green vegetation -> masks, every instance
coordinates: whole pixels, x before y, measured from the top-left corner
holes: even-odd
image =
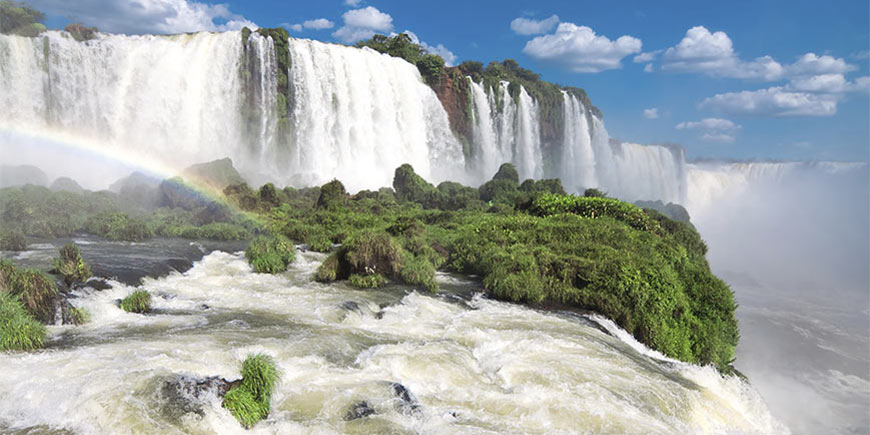
[[[279,377],[278,371],[272,358],[263,354],[248,355],[242,366],[242,378],[241,385],[228,391],[224,397],[223,405],[245,428],[250,429],[258,422],[268,416],[271,406],[271,397]]]
[[[151,296],[146,290],[136,290],[122,300],[120,306],[124,311],[132,313],[145,313],[151,310]]]
[[[281,196],[281,203],[265,215],[269,230],[301,243],[314,237],[340,244],[319,267],[314,278],[322,283],[348,279],[354,286],[368,288],[388,279],[436,292],[435,271],[441,270],[478,275],[491,296],[499,299],[545,307],[560,307],[596,311],[612,319],[640,341],[669,356],[691,362],[716,365],[722,372],[729,372],[738,336],[733,294],[724,282],[713,276],[704,257],[707,248],[692,226],[595,192],[587,197],[566,196],[559,180],[526,180],[519,186],[515,168],[504,164],[494,179],[477,189],[452,183],[436,188],[414,173],[413,168],[405,164],[396,170],[394,181],[395,193],[366,191],[345,198],[333,207],[318,206],[317,189]],[[491,207],[482,206],[482,200],[493,202]]]
[[[286,271],[289,265],[295,258],[295,246],[287,239],[284,236],[279,235],[270,237],[264,236],[259,236],[254,238],[244,253],[256,273],[265,273],[276,274]]]
[[[355,287],[360,288],[375,288],[380,287],[386,284],[387,280],[383,275],[375,273],[375,274],[364,275],[356,274],[351,274],[348,279],[349,284]]]
[[[250,239],[251,233],[259,228],[259,224],[247,217],[213,201],[204,202],[187,209],[179,207],[142,208],[142,204],[125,202],[123,198],[109,191],[93,192],[52,191],[43,187],[28,185],[0,189],[0,219],[3,223],[3,228],[0,232],[0,250],[22,249],[26,246],[23,236],[46,238],[64,237],[82,232],[120,241],[143,241],[155,236],[223,240],[241,240]],[[258,199],[254,197],[254,209],[260,207],[267,210]]]
[[[88,27],[80,23],[72,23],[65,26],[64,30],[68,32],[75,40],[81,42],[90,40],[96,38],[96,34],[98,33],[98,29],[95,27]]]
[[[425,82],[430,85],[435,85],[439,83],[445,71],[445,64],[443,58],[437,55],[426,53],[422,46],[413,43],[410,36],[406,33],[402,33],[391,37],[383,35],[375,35],[370,39],[357,43],[357,47],[368,47],[380,52],[388,54],[392,56],[401,58],[417,67]]]
[[[73,324],[76,325],[81,325],[90,322],[90,314],[85,308],[81,307],[72,307],[69,314]]]
[[[6,292],[17,298],[30,315],[40,322],[49,323],[54,320],[54,301],[57,295],[57,290],[53,282],[43,273],[34,269],[21,269],[14,266],[11,261],[3,259],[0,262],[0,292]]]
[[[63,277],[67,286],[70,286],[73,282],[78,281],[85,282],[91,275],[91,270],[84,261],[80,253],[78,246],[73,243],[68,243],[59,249],[59,257],[55,259],[54,266],[57,273]]]
[[[27,245],[26,240],[22,232],[19,230],[7,231],[0,228],[0,250],[11,251],[21,251],[25,250]]]
[[[43,345],[46,332],[45,326],[34,319],[25,309],[17,298],[8,292],[0,290],[0,351],[40,349]]]
[[[42,23],[46,16],[41,12],[32,8],[25,3],[7,0],[0,0],[0,33],[5,34],[10,34],[29,37],[34,37],[45,31],[46,27]]]

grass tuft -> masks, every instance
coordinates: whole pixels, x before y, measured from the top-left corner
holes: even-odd
[[[136,290],[121,301],[121,307],[124,311],[134,313],[145,313],[149,311],[151,307],[151,296],[146,290]]]
[[[8,292],[0,291],[0,350],[4,351],[15,350],[31,350],[41,348],[44,342],[46,332],[46,328],[28,313],[17,298]]]
[[[242,366],[242,380],[241,385],[228,391],[224,397],[223,406],[248,430],[261,420],[266,418],[270,411],[270,402],[275,385],[279,379],[279,375],[273,359],[267,355],[261,354],[248,355]]]

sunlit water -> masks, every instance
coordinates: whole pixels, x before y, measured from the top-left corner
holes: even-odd
[[[176,272],[159,279],[145,278],[141,287],[152,293],[154,313],[146,315],[124,313],[116,304],[134,288],[114,281],[114,288],[104,291],[80,290],[71,302],[90,311],[93,320],[85,326],[51,327],[47,349],[33,353],[0,353],[0,431],[98,433],[240,433],[244,431],[214,395],[204,400],[202,414],[178,412],[161,393],[161,385],[181,375],[239,378],[239,364],[249,353],[262,352],[274,356],[282,376],[272,400],[272,414],[254,428],[253,433],[783,433],[787,430],[773,419],[753,387],[737,378],[722,379],[714,370],[670,361],[643,347],[608,321],[596,316],[538,311],[481,297],[477,283],[449,275],[438,275],[443,291],[433,295],[397,285],[374,291],[358,291],[342,284],[324,285],[312,281],[312,273],[325,255],[300,251],[290,271],[278,276],[253,274],[241,253],[211,252],[184,274]],[[395,381],[407,387],[420,405],[415,409],[403,407],[390,388]],[[349,407],[364,400],[376,410],[376,415],[346,422]]]

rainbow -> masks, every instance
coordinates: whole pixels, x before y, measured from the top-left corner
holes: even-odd
[[[123,147],[115,143],[86,136],[55,128],[44,126],[29,126],[23,123],[12,123],[0,119],[0,133],[7,133],[15,136],[17,140],[27,143],[49,142],[76,153],[84,153],[90,156],[98,157],[134,168],[158,179],[166,179],[178,177],[184,168],[153,157],[146,154],[136,152],[127,147]],[[249,218],[260,220],[258,215],[242,210],[226,198],[221,191],[213,186],[205,179],[190,175],[184,175],[183,184],[208,199],[227,206]]]

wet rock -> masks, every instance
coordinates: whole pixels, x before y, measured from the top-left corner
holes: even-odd
[[[163,405],[163,413],[173,418],[179,418],[185,414],[192,413],[204,416],[203,404],[208,396],[213,395],[221,398],[231,389],[240,385],[242,380],[229,381],[217,376],[202,378],[187,376],[180,376],[174,379],[166,381],[161,385],[159,396]]]
[[[392,392],[399,400],[398,408],[402,413],[407,415],[419,413],[420,411],[420,406],[415,396],[403,384],[393,382],[391,385]]]
[[[112,285],[108,283],[105,279],[96,277],[92,277],[83,282],[76,282],[71,286],[72,290],[80,290],[84,288],[90,288],[97,291],[101,291],[111,289]]]
[[[344,420],[349,421],[360,419],[371,415],[375,414],[375,410],[365,401],[360,401],[353,404],[345,415]]]
[[[74,324],[70,312],[73,307],[63,294],[59,294],[52,302],[54,315],[52,324],[57,325],[61,325]]]
[[[343,309],[349,311],[354,311],[362,313],[362,310],[358,303],[354,301],[345,301],[339,306]]]
[[[172,258],[167,260],[167,265],[171,268],[179,272],[180,273],[184,273],[192,268],[194,264],[190,260],[182,258]]]

